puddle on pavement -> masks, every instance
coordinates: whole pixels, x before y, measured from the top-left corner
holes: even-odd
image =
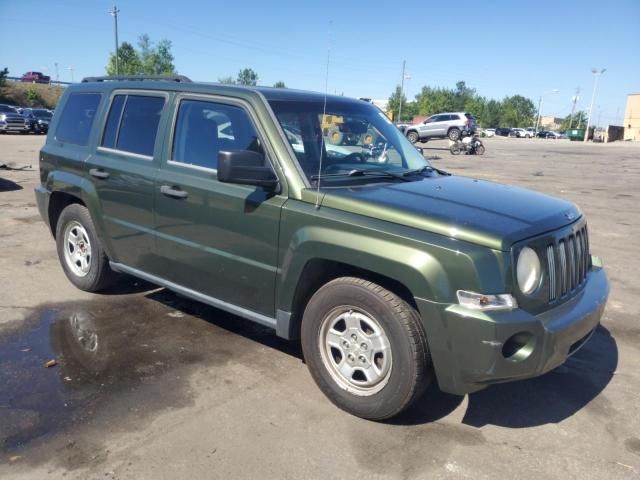
[[[269,330],[210,307],[183,299],[167,291],[161,290],[141,296],[118,298],[99,297],[96,301],[44,306],[28,318],[21,330],[0,336],[0,457],[12,454],[31,442],[80,425],[90,424],[100,412],[113,416],[113,423],[134,428],[135,422],[165,408],[177,408],[192,403],[193,393],[189,391],[188,376],[195,366],[222,366],[235,361],[260,364],[261,346],[272,347],[297,356],[296,346],[278,338]],[[58,362],[54,367],[45,367],[50,360]]]

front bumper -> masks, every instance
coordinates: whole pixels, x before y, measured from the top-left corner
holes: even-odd
[[[464,394],[479,390],[490,384],[534,377],[547,372],[560,365],[585,343],[598,325],[604,309],[609,291],[609,285],[605,270],[595,265],[588,275],[586,285],[574,297],[555,307],[538,315],[532,315],[520,309],[509,311],[480,311],[468,309],[457,304],[438,304],[420,299],[416,300],[427,330],[429,345],[436,375],[441,390],[455,394]],[[517,334],[530,340],[519,354],[508,356],[509,340]]]

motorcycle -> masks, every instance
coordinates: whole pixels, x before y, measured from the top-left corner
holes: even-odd
[[[454,155],[458,155],[463,152],[468,155],[474,155],[472,154],[483,155],[485,152],[485,148],[481,140],[475,135],[473,136],[465,136],[462,140],[458,140],[450,146],[450,152]]]

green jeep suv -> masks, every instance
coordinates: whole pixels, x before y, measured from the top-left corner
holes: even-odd
[[[338,407],[364,418],[382,420],[404,411],[434,379],[443,391],[464,395],[495,383],[533,377],[557,367],[586,342],[599,323],[608,295],[608,281],[599,259],[590,254],[586,217],[573,203],[523,189],[449,174],[432,166],[377,107],[362,101],[293,90],[194,83],[183,77],[155,78],[95,77],[67,88],[55,113],[40,159],[41,185],[36,188],[37,206],[55,238],[60,262],[69,280],[81,290],[99,291],[119,278],[118,272],[132,275],[274,329],[277,335],[301,341],[305,361],[317,385]],[[338,146],[327,138],[328,123],[358,140]]]

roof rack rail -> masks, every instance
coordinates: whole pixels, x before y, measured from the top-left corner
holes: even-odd
[[[126,76],[110,76],[88,77],[82,78],[82,83],[113,81],[141,81],[148,80],[167,81],[185,83],[191,83],[192,81],[188,77],[181,75],[130,75]]]

